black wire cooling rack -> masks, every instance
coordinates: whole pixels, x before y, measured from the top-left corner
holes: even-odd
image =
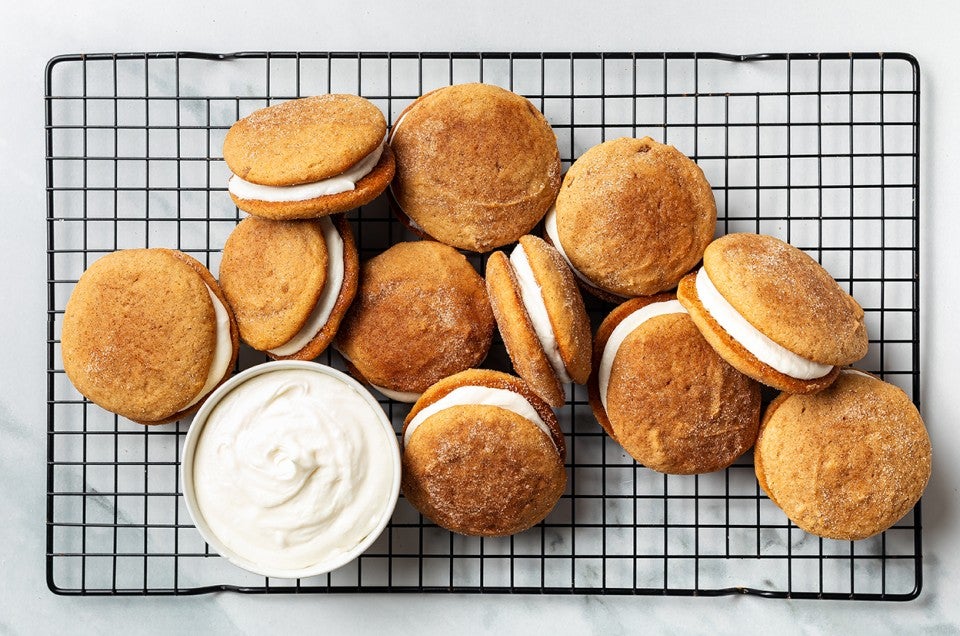
[[[711,595],[742,593],[781,598],[908,600],[920,594],[922,576],[920,506],[881,536],[856,543],[817,539],[794,527],[758,488],[749,455],[725,471],[699,476],[663,476],[638,465],[600,431],[587,404],[585,390],[576,386],[559,416],[568,444],[569,489],[545,523],[512,538],[484,539],[456,536],[423,520],[402,497],[388,529],[363,557],[331,574],[302,580],[265,579],[234,567],[211,552],[190,522],[178,484],[179,453],[189,421],[145,429],[84,401],[63,374],[59,340],[64,306],[79,275],[96,258],[115,249],[151,246],[175,247],[197,257],[216,273],[223,242],[240,217],[225,191],[228,172],[220,156],[223,138],[230,124],[258,107],[299,96],[329,92],[359,93],[379,105],[390,122],[414,98],[439,85],[475,81],[498,84],[528,97],[543,111],[557,133],[564,166],[604,138],[647,135],[674,145],[697,161],[714,187],[719,213],[718,233],[750,231],[777,235],[810,252],[863,304],[872,344],[860,368],[877,373],[919,399],[919,68],[909,54],[841,53],[734,55],[703,53],[255,53],[236,54],[166,53],[71,55],[51,59],[46,71],[46,145],[48,228],[48,437],[46,563],[48,586],[59,594],[193,594],[221,590],[248,592],[488,592]],[[351,214],[362,257],[372,256],[398,240],[411,239],[381,199]],[[383,405],[398,428],[409,407],[383,399]],[[496,345],[487,364],[508,369],[502,345]],[[589,306],[595,325],[611,307],[591,300]],[[243,369],[265,359],[246,348],[238,366]],[[343,368],[339,357],[326,352],[319,360]]]

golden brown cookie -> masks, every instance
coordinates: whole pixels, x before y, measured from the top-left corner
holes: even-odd
[[[358,257],[350,226],[342,214],[326,218],[290,221],[275,221],[251,216],[240,222],[225,242],[220,269],[220,284],[235,313],[242,339],[253,348],[265,352],[273,359],[312,359],[318,356],[332,340],[357,290],[359,271]]]
[[[231,374],[238,352],[238,331],[232,312],[215,279],[200,262],[180,252],[163,248],[123,250],[109,254],[94,262],[80,278],[65,308],[61,341],[64,370],[77,389],[91,401],[112,412],[144,424],[157,424],[178,419],[198,409],[203,399]]]
[[[590,374],[591,338],[589,319],[572,273],[556,250],[538,237],[525,234],[509,258],[502,252],[496,252],[489,258],[486,269],[487,288],[496,321],[515,370],[540,397],[553,407],[562,406],[565,401],[564,384],[571,382],[585,383]]]
[[[370,102],[356,95],[329,94],[288,101],[258,110],[233,125],[226,135],[223,148],[224,159],[233,173],[228,187],[231,197],[239,208],[252,214],[273,219],[294,219],[311,218],[347,211],[370,202],[386,188],[393,176],[395,165],[392,152],[385,145],[386,122],[380,110]]]
[[[806,393],[821,390],[833,382],[840,367],[861,359],[867,353],[868,341],[862,309],[815,260],[800,250],[773,237],[753,234],[731,234],[714,241],[706,250],[703,269],[684,278],[678,289],[678,296],[707,340],[729,363],[760,382],[791,393]]]
[[[451,247],[432,241],[421,241],[397,244],[362,265],[358,293],[336,336],[336,347],[349,362],[348,368],[356,377],[392,394],[406,394],[394,398],[412,402],[428,387],[446,376],[480,364],[486,356],[491,344],[494,320],[482,279],[466,258]]]
[[[566,484],[564,439],[553,413],[519,378],[490,370],[468,370],[442,380],[427,390],[417,402],[405,420],[404,437],[402,491],[413,506],[440,526],[458,533],[483,536],[505,536],[525,530],[546,517],[562,495]]]
[[[782,394],[770,404],[763,418],[755,450],[755,469],[759,483],[770,498],[799,527],[817,536],[845,540],[855,540],[870,537],[890,527],[905,515],[919,499],[929,479],[931,471],[931,446],[924,424],[916,408],[902,390],[876,378],[851,369],[844,369],[832,385],[819,393],[808,395]]]
[[[624,298],[648,295],[674,288],[682,276],[696,266],[714,235],[716,220],[716,207],[712,191],[699,167],[675,148],[647,139],[619,138],[595,146],[578,158],[565,175],[554,209],[547,216],[546,231],[552,242],[585,281],[587,290],[600,289],[599,296],[606,300],[612,295]]]
[[[739,372],[718,356],[700,334],[687,314],[670,293],[630,300],[617,307],[602,323],[595,338],[593,370],[588,386],[590,404],[599,423],[636,460],[651,469],[670,474],[693,474],[717,471],[730,465],[753,445],[758,431],[761,399],[759,385]]]
[[[532,103],[524,97],[492,85],[472,83],[441,88],[423,95],[404,110],[392,127],[390,144],[396,156],[396,175],[391,187],[399,217],[420,234],[459,248],[482,252],[513,242],[533,228],[553,202],[559,189],[561,164],[555,134],[547,121]]]

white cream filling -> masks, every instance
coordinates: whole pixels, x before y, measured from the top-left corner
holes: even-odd
[[[339,175],[315,182],[288,186],[268,186],[249,182],[234,174],[228,181],[228,191],[239,199],[273,202],[286,202],[303,201],[323,196],[332,195],[355,190],[356,183],[372,171],[379,161],[386,142],[386,136],[376,149],[347,170]]]
[[[285,356],[293,354],[304,348],[316,335],[328,321],[342,288],[344,277],[344,253],[343,240],[332,221],[327,216],[319,219],[322,229],[328,255],[327,266],[327,276],[318,301],[304,325],[288,342],[274,349],[268,351],[274,355]]]
[[[763,363],[786,375],[803,380],[819,378],[827,374],[833,369],[832,365],[821,364],[804,358],[779,345],[754,327],[726,300],[713,284],[704,268],[700,268],[695,280],[696,288],[699,299],[704,308],[729,335]]]
[[[387,141],[388,143],[392,143],[393,137],[402,122],[408,114],[405,112],[391,128]],[[408,214],[405,211],[403,212],[412,228],[420,232],[426,233],[424,229]],[[392,194],[392,180],[388,187]],[[399,208],[399,202],[396,201],[396,197],[393,198],[395,203]]]
[[[611,370],[617,354],[624,340],[645,322],[657,316],[675,313],[687,313],[686,309],[676,300],[670,300],[647,305],[628,315],[614,328],[605,345],[598,370],[598,386],[600,397],[604,410],[607,410],[607,395]]]
[[[233,352],[233,343],[230,328],[230,319],[226,309],[219,299],[208,286],[204,283],[214,308],[216,323],[216,342],[213,359],[209,369],[206,381],[199,393],[185,406],[180,410],[186,410],[194,405],[211,392],[227,372]]]
[[[545,217],[545,229],[548,236],[571,270],[579,279],[592,288],[620,298],[628,298],[621,295],[599,287],[577,269],[572,263],[566,253],[560,241],[557,225],[555,204],[548,211]]]
[[[393,138],[397,130],[409,111],[403,113],[401,117],[393,124],[389,133],[387,140],[388,143],[392,143]]]
[[[414,392],[404,392],[391,390],[371,383],[370,386],[377,390],[385,396],[393,400],[406,403],[413,403],[417,401],[422,394]]]
[[[369,385],[390,399],[401,402],[410,403],[416,402],[422,394],[414,392],[403,392],[385,388],[367,381]],[[353,362],[345,353],[334,345],[334,349],[348,362]]]
[[[519,243],[510,255],[510,262],[513,267],[520,290],[522,300],[541,346],[544,351],[555,374],[562,383],[568,383],[572,381],[561,356],[555,332],[552,326],[542,293],[542,289],[536,279],[523,246]]]
[[[463,386],[455,389],[440,399],[419,411],[407,426],[404,436],[404,446],[408,445],[413,434],[422,422],[438,412],[457,406],[468,405],[483,405],[499,407],[513,412],[527,419],[537,426],[552,442],[557,447],[549,428],[528,400],[521,395],[509,390],[482,386]]]
[[[878,379],[873,376],[867,373],[854,368],[845,368],[840,371],[843,373],[847,373],[855,375],[858,375],[872,379]]]

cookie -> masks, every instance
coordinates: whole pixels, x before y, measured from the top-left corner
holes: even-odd
[[[399,243],[362,264],[358,294],[336,336],[335,345],[347,361],[347,368],[357,378],[368,383],[391,399],[414,403],[424,390],[442,378],[480,364],[485,358],[492,342],[494,320],[482,278],[464,256],[451,247],[432,241]]]
[[[759,385],[721,359],[700,334],[687,313],[671,293],[633,299],[617,307],[601,324],[595,339],[592,375],[588,384],[589,401],[598,422],[634,459],[651,469],[668,474],[692,474],[712,472],[729,466],[752,446],[756,438],[760,419],[761,394]]]
[[[524,235],[508,258],[504,252],[493,252],[486,266],[486,284],[495,318],[514,368],[538,396],[555,408],[565,404],[564,385],[573,382],[584,385],[590,373],[591,350],[591,333],[589,320],[574,277],[557,251],[537,236]]]
[[[700,168],[674,147],[647,139],[620,138],[596,145],[578,158],[565,175],[554,208],[547,214],[545,229],[550,241],[565,257],[586,290],[606,301],[621,302],[626,298],[649,295],[675,288],[681,278],[697,265],[714,235],[717,215],[713,193]]]
[[[329,94],[292,100],[257,110],[234,124],[225,137],[223,148],[224,159],[232,173],[227,189],[237,207],[251,214],[266,218],[283,220],[313,218],[347,211],[369,203],[385,190],[394,174],[395,164],[392,151],[385,145],[386,121],[377,106],[359,96],[346,94]]]
[[[423,95],[404,110],[391,128],[390,145],[396,156],[396,174],[391,186],[395,212],[414,232],[461,249],[485,252],[515,241],[536,225],[553,202],[559,189],[561,165],[555,134],[545,118],[530,101],[521,96],[496,86],[473,83],[441,88]]]
[[[823,391],[810,395],[782,394],[771,403],[764,415],[754,455],[756,475],[761,487],[792,522],[809,533],[832,539],[855,540],[870,537],[892,526],[916,504],[925,488],[931,473],[931,446],[924,424],[915,406],[901,389],[867,374],[851,369],[843,369],[834,383]]]
[[[359,272],[358,255],[349,223],[342,214],[310,220],[277,221],[251,216],[240,222],[225,242],[219,274],[222,289],[236,316],[241,339],[254,349],[265,352],[273,359],[294,359],[309,360],[318,356],[332,340],[357,291]]]
[[[175,250],[155,248],[122,250],[105,255],[93,263],[79,279],[67,303],[63,319],[61,342],[64,371],[79,392],[104,409],[143,424],[158,424],[178,419],[195,411],[210,392],[230,375],[238,354],[238,329],[232,313],[215,279],[198,260]]]
[[[765,384],[790,393],[815,392],[829,386],[837,376],[840,367],[854,363],[867,355],[868,343],[863,310],[815,260],[802,251],[774,237],[754,234],[729,234],[713,242],[705,252],[703,266],[699,271],[684,278],[678,289],[678,297],[704,336],[723,358],[742,372]]]
[[[440,526],[457,533],[478,536],[506,536],[528,529],[545,518],[558,502],[566,486],[564,437],[549,406],[535,395],[519,378],[490,370],[468,370],[443,380],[428,389],[416,403],[404,422],[401,489],[405,497],[417,510]]]

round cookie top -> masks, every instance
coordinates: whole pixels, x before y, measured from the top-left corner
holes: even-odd
[[[476,365],[484,360],[491,344],[494,321],[483,280],[462,254],[450,247],[433,241],[397,243],[362,265],[358,293],[336,336],[337,347],[367,382],[397,391],[420,393],[442,378]]]
[[[147,423],[164,421],[182,410],[204,387],[214,356],[217,335],[215,311],[204,278],[197,270],[204,267],[187,255],[171,250],[154,248],[122,250],[108,254],[92,264],[80,278],[68,301],[63,319],[62,352],[65,372],[81,393],[103,408],[133,420]]]
[[[235,313],[242,339],[257,350],[269,350],[287,343],[304,325],[317,303],[327,277],[328,252],[319,221],[274,221],[251,216],[239,223],[229,236],[224,246],[220,268],[220,284]]]
[[[267,186],[286,186],[319,181],[342,173],[375,150],[386,135],[386,120],[376,106],[362,97],[346,94],[328,94],[292,100],[257,110],[234,124],[225,137],[222,154],[231,171],[246,181]]]
[[[396,173],[391,189],[402,211],[430,237],[458,248],[484,252],[515,241],[534,227],[553,202],[559,189],[561,164],[555,134],[545,118],[530,101],[521,96],[496,86],[474,83],[445,87],[426,94],[407,107],[394,125],[390,142],[396,157]]]
[[[404,449],[402,489],[406,498],[421,512],[442,527],[464,534],[484,536],[505,536],[527,529],[541,520],[550,512],[564,491],[566,478],[563,462],[563,437],[548,406],[530,393],[519,379],[494,371],[470,370],[442,381],[427,391],[417,403],[407,422],[421,409],[461,386],[486,386],[518,392],[531,403],[555,436],[552,442],[535,423],[512,411],[489,405],[459,405],[439,411],[422,421]]]
[[[648,138],[620,138],[602,143],[588,150],[568,169],[556,201],[556,217],[559,239],[572,265],[597,286],[609,292],[628,297],[652,294],[675,287],[680,279],[699,262],[715,231],[716,207],[712,191],[699,166],[676,149]]]
[[[918,412],[903,390],[871,376],[846,368],[831,386],[818,393],[807,395],[783,394],[772,402],[765,413],[755,451],[755,467],[758,480],[768,495],[798,527],[818,536],[844,540],[862,539],[883,531],[903,517],[919,499],[929,479],[931,470],[931,442]]]
[[[727,467],[754,444],[759,426],[761,397],[759,385],[721,359],[702,337],[687,313],[669,313],[650,318],[634,329],[622,342],[611,367],[605,410],[600,399],[597,377],[592,377],[589,389],[591,404],[598,419],[607,431],[635,459],[651,469],[670,474],[690,474],[710,472]],[[614,310],[603,323],[597,335],[594,361],[597,369],[610,335],[623,319],[649,304],[673,300],[673,295],[661,294],[654,297],[632,299]]]
[[[742,233],[723,236],[709,245],[704,255],[704,267],[710,280],[723,297],[754,327],[778,344],[802,357],[821,364],[846,365],[861,359],[867,353],[868,343],[863,310],[855,300],[841,288],[825,269],[806,253],[772,236]]]

